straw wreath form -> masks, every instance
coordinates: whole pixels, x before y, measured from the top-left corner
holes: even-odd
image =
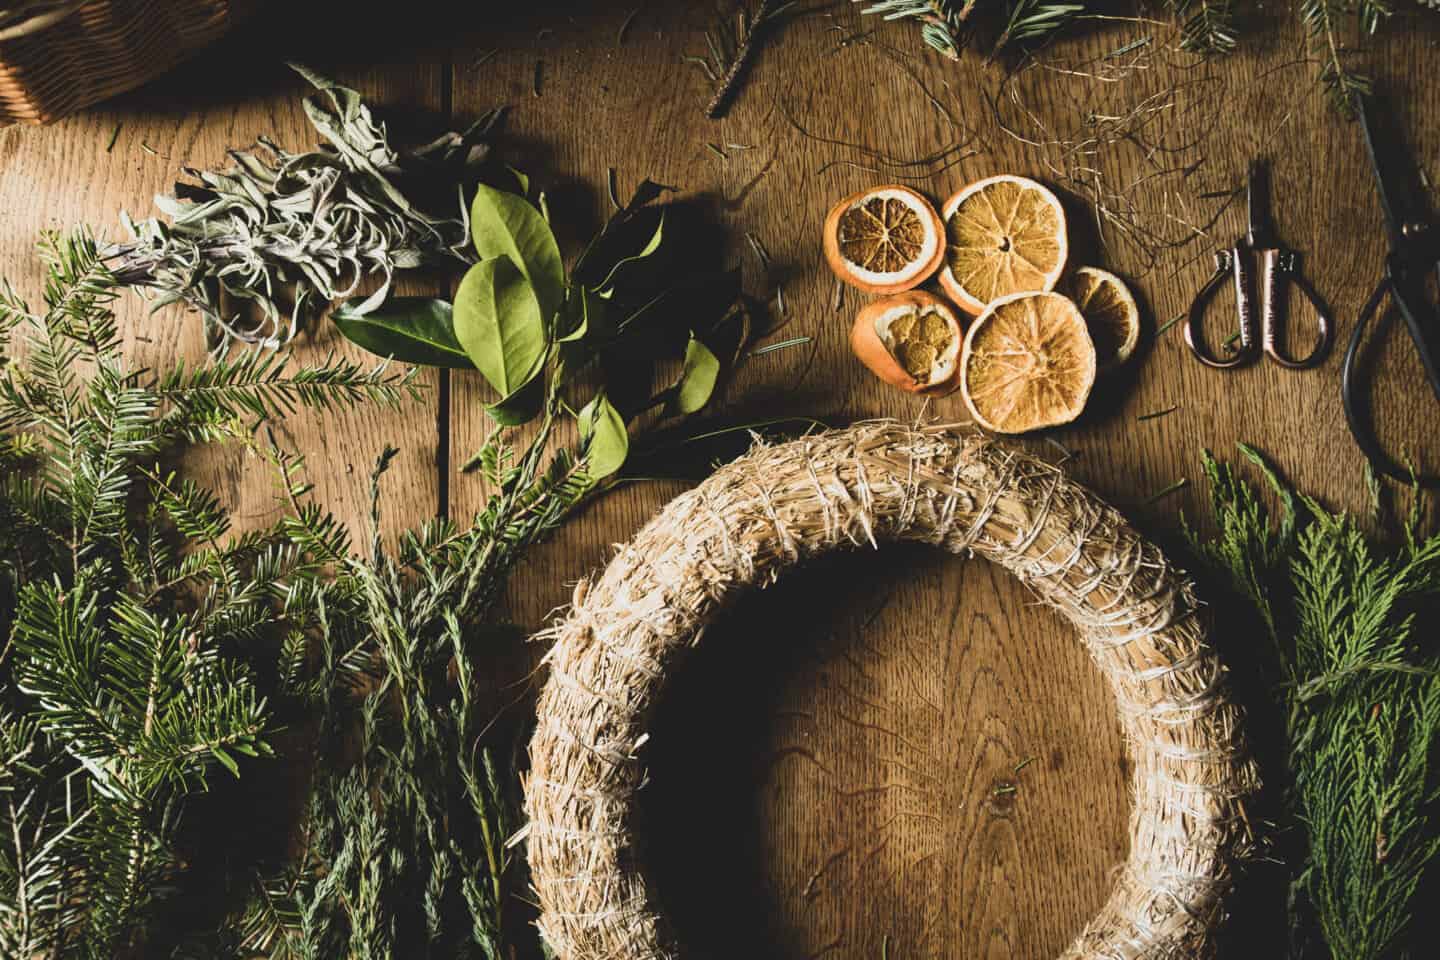
[[[1106,503],[1051,464],[973,435],[883,420],[776,445],[761,445],[672,502],[620,550],[596,581],[578,585],[573,608],[553,627],[526,789],[528,849],[543,936],[561,960],[673,960],[684,955],[657,909],[636,855],[634,801],[645,778],[644,753],[649,716],[675,652],[699,642],[715,617],[741,594],[774,584],[790,567],[829,551],[913,540],[1000,563],[1073,624],[1113,688],[1134,769],[1129,855],[1104,906],[1067,949],[1065,958],[1192,958],[1210,953],[1233,863],[1250,838],[1243,802],[1259,781],[1244,744],[1241,709],[1225,695],[1225,671],[1206,639],[1205,624],[1189,580]]]

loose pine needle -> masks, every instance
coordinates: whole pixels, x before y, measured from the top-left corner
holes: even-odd
[[[1183,320],[1185,316],[1183,312],[1171,318],[1163,324],[1156,330],[1155,335],[1157,339],[1162,336],[1170,329]]]
[[[616,42],[617,47],[623,46],[628,31],[642,11],[643,7],[638,7],[631,11],[622,23],[617,33]]]
[[[1045,437],[1045,442],[1058,451],[1061,455],[1061,459],[1057,462],[1057,466],[1062,464],[1074,458],[1075,454],[1056,439],[1049,437]]]
[[[618,196],[617,169],[613,167],[609,167],[607,171],[607,188],[610,201],[614,209],[618,211],[623,208]]]
[[[1122,46],[1105,55],[1104,59],[1114,59],[1148,46],[1152,41],[1152,36],[1146,35]]]
[[[1032,756],[1027,756],[1014,766],[1013,773],[1018,774],[1033,762],[1035,758]]]
[[[728,161],[728,156],[717,144],[707,142],[705,145],[707,150],[722,160]]]
[[[1142,422],[1167,416],[1180,408],[1180,404],[1175,404],[1165,408],[1136,416],[1136,422]]]
[[[750,351],[748,356],[752,358],[796,346],[812,342],[813,336],[799,336],[758,347]]]
[[[106,147],[106,154],[112,152],[118,140],[123,124],[117,122],[113,130]]]
[[[1166,487],[1154,493],[1142,501],[1142,505],[1150,505],[1184,488],[1188,485],[1188,479],[1183,477]]]

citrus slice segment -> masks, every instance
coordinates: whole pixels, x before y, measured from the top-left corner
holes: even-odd
[[[1085,320],[1097,353],[1097,370],[1104,374],[1124,364],[1134,352],[1139,342],[1140,322],[1139,308],[1132,293],[1120,278],[1109,272],[1095,267],[1079,267],[1062,280],[1057,289],[1075,302]]]
[[[1085,407],[1096,377],[1096,353],[1083,317],[1073,301],[1056,293],[1017,293],[995,299],[970,328],[964,342],[961,359],[961,393],[970,413],[981,426],[999,433],[1021,433],[1073,421]]]
[[[964,333],[955,312],[946,301],[928,292],[916,290],[877,300],[860,311],[852,329],[851,346],[858,358],[881,380],[913,393],[948,393],[958,384],[959,360]]]
[[[864,291],[880,294],[898,293],[913,288],[933,274],[943,260],[944,232],[939,215],[926,198],[911,188],[899,185],[875,187],[849,197],[832,208],[825,222],[824,246],[827,262],[840,279]]]
[[[995,298],[1018,292],[1052,290],[1063,271],[1068,250],[1065,214],[1056,196],[1041,184],[1020,176],[1001,174],[977,181],[952,196],[943,207],[946,236],[946,261],[939,278],[948,295],[964,310],[976,316]]]

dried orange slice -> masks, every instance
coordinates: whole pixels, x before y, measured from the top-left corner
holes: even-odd
[[[827,262],[840,279],[864,291],[879,294],[893,294],[913,288],[933,274],[943,260],[944,232],[938,213],[926,198],[911,188],[899,185],[875,187],[849,197],[832,208],[824,224],[824,248]]]
[[[976,181],[951,197],[942,208],[946,234],[946,262],[939,278],[946,292],[963,310],[977,316],[995,298],[1022,291],[1048,291],[1053,289],[1065,265],[1068,249],[1065,214],[1055,194],[1037,182],[1020,176],[1003,174]]]
[[[961,356],[961,392],[974,419],[982,426],[999,433],[1018,433],[1071,422],[1083,411],[1096,377],[1096,353],[1081,312],[1071,300],[1057,293],[1013,293],[994,301],[968,330]]]
[[[1134,352],[1139,342],[1140,328],[1139,308],[1132,293],[1120,278],[1109,272],[1095,267],[1079,267],[1062,280],[1056,289],[1074,301],[1084,317],[1097,354],[1097,368],[1100,373],[1106,373],[1122,365]]]
[[[858,358],[881,380],[913,393],[948,393],[957,386],[963,332],[954,310],[946,301],[927,292],[915,290],[878,300],[868,305],[859,312],[852,330],[852,348]]]

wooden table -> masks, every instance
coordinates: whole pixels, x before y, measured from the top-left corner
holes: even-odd
[[[647,175],[705,200],[729,227],[729,251],[787,336],[814,340],[747,362],[722,397],[728,414],[965,419],[958,396],[923,404],[876,382],[848,352],[848,323],[863,299],[847,289],[839,306],[818,243],[822,217],[837,197],[904,173],[938,200],[975,177],[1004,170],[1030,174],[1058,186],[1070,211],[1075,261],[1103,263],[1132,280],[1147,309],[1146,345],[1132,370],[1106,386],[1080,424],[1056,433],[1074,472],[1159,535],[1173,535],[1180,515],[1205,517],[1201,448],[1229,455],[1239,439],[1263,448],[1298,485],[1340,509],[1366,508],[1363,465],[1341,419],[1338,355],[1317,371],[1295,373],[1265,364],[1221,374],[1191,360],[1176,329],[1155,330],[1183,309],[1211,269],[1210,251],[1242,232],[1244,167],[1256,155],[1272,159],[1278,227],[1336,310],[1343,339],[1381,269],[1382,219],[1357,129],[1328,110],[1287,11],[1277,10],[1238,56],[1206,63],[1176,52],[1166,23],[1109,21],[1020,65],[937,57],[909,26],[881,24],[840,3],[790,22],[756,61],[748,84],[726,120],[703,119],[709,83],[681,54],[703,52],[704,11],[640,9],[627,2],[461,16],[421,2],[370,21],[327,2],[288,12],[283,34],[260,24],[150,88],[49,128],[0,131],[0,213],[5,273],[33,290],[37,273],[25,252],[37,230],[87,222],[110,231],[120,207],[142,216],[182,165],[209,166],[262,133],[296,148],[314,141],[282,56],[298,57],[360,89],[403,129],[459,125],[495,104],[513,104],[508,151],[546,185],[570,252],[606,210],[606,169],[614,167],[622,192]],[[1110,695],[1062,623],[994,569],[912,549],[827,563],[742,606],[678,672],[654,730],[653,783],[646,796],[658,888],[685,937],[719,955],[858,958],[889,957],[1052,957],[1099,905],[1126,850],[1127,770]],[[424,404],[282,423],[281,440],[307,456],[317,496],[345,520],[364,524],[369,468],[386,441],[404,451],[387,483],[390,531],[444,510],[462,521],[480,504],[479,486],[456,469],[486,433],[479,377],[426,371]],[[632,484],[577,517],[516,576],[508,614],[532,628],[679,486]],[[1369,55],[1434,177],[1440,176],[1440,20],[1431,16],[1394,25]],[[1408,343],[1393,335],[1377,359],[1388,380],[1378,403],[1392,443],[1411,443],[1432,469],[1440,457],[1440,421]],[[243,523],[262,523],[278,509],[262,466],[236,451],[200,451],[187,464],[233,503]],[[136,364],[204,355],[197,318],[129,310],[125,337]],[[779,267],[786,309],[782,316],[742,237],[759,236]],[[360,355],[323,324],[296,352]],[[496,651],[500,678],[522,675],[540,651]],[[407,280],[406,292],[436,291],[436,280]],[[1183,479],[1190,485],[1155,501],[1151,495]]]

